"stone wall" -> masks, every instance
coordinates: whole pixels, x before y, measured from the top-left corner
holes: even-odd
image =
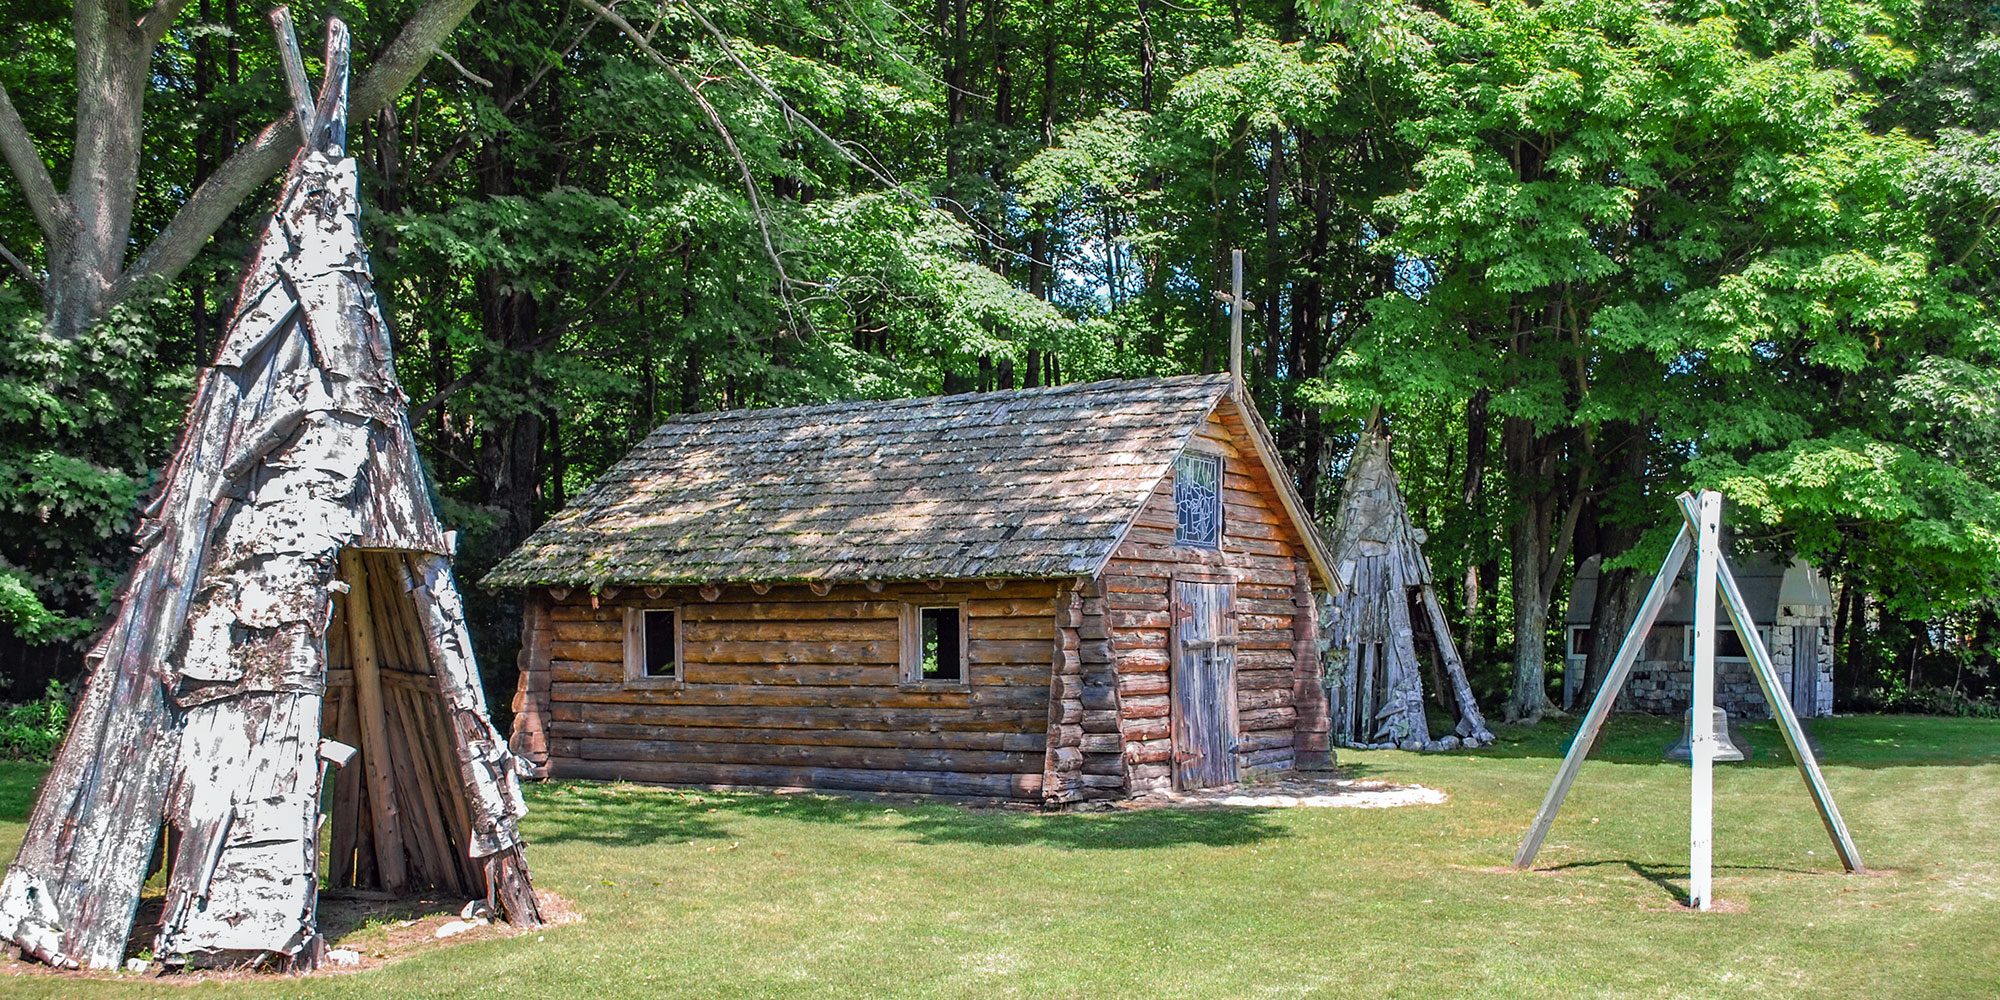
[[[1808,718],[1831,715],[1833,703],[1831,616],[1826,608],[1807,606],[1784,606],[1767,635],[1767,645],[1785,693],[1794,692],[1795,659],[1804,654],[1811,662],[1799,666],[1811,671],[1810,690],[1793,702],[1799,716]],[[1692,661],[1684,658],[1684,626],[1657,626],[1650,635],[1617,706],[1619,710],[1663,714],[1682,714],[1690,706],[1693,675]],[[1770,707],[1747,660],[1718,659],[1717,668],[1716,704],[1735,718],[1760,719],[1772,717]],[[1811,649],[1801,650],[1799,641],[1801,628],[1810,629]]]

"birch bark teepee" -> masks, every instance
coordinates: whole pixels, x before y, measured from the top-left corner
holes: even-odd
[[[184,433],[137,535],[138,559],[111,624],[89,656],[89,677],[70,732],[42,788],[18,856],[0,886],[0,936],[28,955],[56,966],[118,966],[165,822],[170,827],[166,900],[154,951],[168,963],[221,964],[273,960],[290,969],[312,968],[323,949],[316,922],[321,789],[327,762],[342,763],[333,804],[331,884],[480,894],[517,926],[540,921],[516,825],[523,812],[515,760],[489,721],[448,560],[452,542],[438,523],[418,459],[361,240],[356,162],[344,153],[348,36],[338,19],[329,24],[325,80],[316,102],[307,90],[287,12],[273,13],[305,145],[288,172],[277,213],[262,235],[214,366],[203,373]]]
[[[1431,568],[1420,547],[1425,538],[1412,522],[1389,458],[1390,441],[1378,428],[1364,433],[1351,457],[1337,507],[1331,547],[1343,587],[1321,632],[1327,639],[1326,669],[1333,740],[1339,744],[1364,746],[1388,744],[1435,749],[1491,743],[1493,738],[1476,703],[1434,589]],[[1422,665],[1416,648],[1418,615],[1423,618],[1446,673],[1459,717],[1453,737],[1431,740],[1423,702]]]

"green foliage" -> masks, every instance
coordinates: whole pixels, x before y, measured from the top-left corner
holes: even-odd
[[[153,353],[152,318],[140,309],[123,309],[80,340],[63,342],[48,336],[12,290],[0,288],[0,622],[27,642],[78,640],[92,631],[122,573],[133,512],[169,445],[191,386],[184,372],[162,365]]]
[[[1540,582],[1559,547],[1513,545],[1514,529],[1579,509],[1573,558],[1639,566],[1663,549],[1673,493],[1699,484],[1725,489],[1742,538],[1809,556],[1870,597],[1861,619],[1969,615],[2000,578],[2000,327],[1990,307],[2000,283],[2000,48],[1992,6],[1975,0],[1735,0],[1712,4],[1629,0],[1389,0],[1111,5],[1085,0],[952,1],[924,8],[770,0],[624,11],[654,52],[567,2],[482,3],[440,61],[384,116],[351,125],[364,170],[367,234],[417,432],[472,577],[673,412],[1223,369],[1229,250],[1246,251],[1248,382],[1309,500],[1325,511],[1353,436],[1379,411],[1476,671],[1504,656],[1512,629],[1510,575]],[[133,509],[172,443],[183,405],[228,316],[236,267],[269,206],[263,193],[248,201],[181,281],[73,344],[40,335],[31,283],[0,277],[0,624],[28,640],[73,640],[88,632],[125,565]],[[233,147],[285,106],[266,26],[247,6],[187,7],[155,56],[135,238],[148,240]],[[0,0],[23,45],[0,76],[47,159],[62,164],[75,122],[66,5]],[[503,692],[517,626],[507,597],[474,598],[479,650]],[[22,198],[0,196],[0,242],[33,266],[46,257]],[[359,52],[380,51],[410,5],[346,8]]]
[[[0,706],[0,759],[46,762],[52,760],[65,734],[70,716],[72,700],[69,692],[60,681],[51,680],[42,698],[35,701]]]

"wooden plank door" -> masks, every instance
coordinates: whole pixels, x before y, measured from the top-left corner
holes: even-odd
[[[1187,790],[1237,781],[1235,687],[1236,624],[1233,610],[1234,584],[1175,581],[1173,585],[1174,634],[1171,685],[1173,694],[1172,715],[1176,786]]]
[[[1792,645],[1791,700],[1794,713],[1800,718],[1813,718],[1816,714],[1817,696],[1819,630],[1816,625],[1794,626],[1794,639]]]

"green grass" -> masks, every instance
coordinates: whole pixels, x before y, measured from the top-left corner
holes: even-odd
[[[1525,997],[1996,997],[2000,982],[2000,722],[1887,716],[1818,721],[1828,779],[1874,875],[1844,876],[1771,727],[1749,726],[1756,761],[1717,767],[1716,894],[1736,911],[1693,915],[1675,906],[1686,890],[1686,768],[1658,761],[1675,723],[1620,717],[1582,776],[1533,873],[1505,868],[1554,771],[1567,724],[1503,732],[1500,744],[1475,754],[1343,753],[1342,762],[1366,777],[1427,784],[1451,794],[1445,806],[1388,809],[1168,810],[1070,815],[582,784],[546,784],[530,789],[532,858],[538,883],[578,904],[587,920],[524,936],[429,951],[376,971],[311,979],[172,987],[144,980],[0,978],[0,995],[99,997],[793,997],[1502,998]],[[0,849],[11,855],[37,771],[0,763]]]

